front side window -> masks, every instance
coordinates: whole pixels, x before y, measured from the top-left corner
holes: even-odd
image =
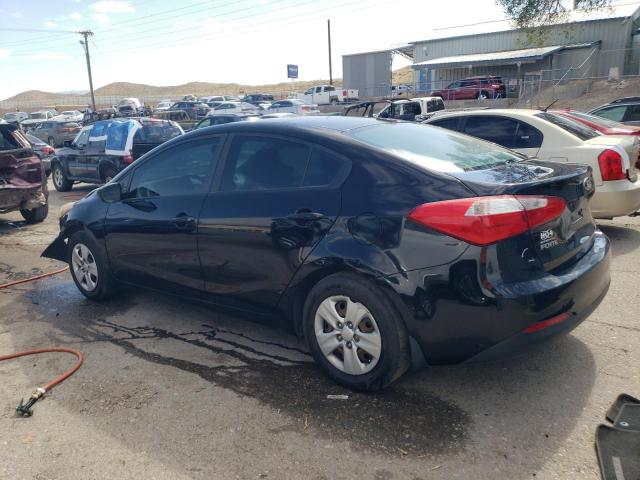
[[[228,155],[222,179],[221,190],[226,191],[239,191],[258,190],[301,187],[310,153],[310,147],[293,142],[277,138],[239,136],[234,139]]]
[[[221,138],[210,138],[201,141],[178,145],[163,151],[155,155],[135,170],[127,198],[148,198],[203,194],[208,191],[210,175],[218,158]]]

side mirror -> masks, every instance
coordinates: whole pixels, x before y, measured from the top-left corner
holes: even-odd
[[[121,185],[117,182],[112,182],[106,184],[98,190],[100,196],[103,201],[107,203],[114,203],[122,199],[122,194]]]
[[[63,146],[69,148],[73,148],[73,141],[67,140],[63,142]]]

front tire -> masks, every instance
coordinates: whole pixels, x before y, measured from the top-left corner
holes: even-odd
[[[104,300],[113,296],[116,291],[116,282],[106,261],[96,243],[90,235],[82,231],[76,233],[69,239],[68,246],[68,263],[72,277],[77,287],[84,296],[92,300]]]
[[[38,223],[42,222],[47,217],[48,213],[48,204],[28,210],[19,210],[24,219],[27,224],[31,224]]]
[[[489,98],[489,97],[486,91],[479,91],[476,98],[479,100],[485,100]]]
[[[63,171],[61,166],[57,163],[52,165],[52,177],[54,186],[58,192],[69,192],[72,188],[73,182],[68,179]]]
[[[305,303],[303,321],[304,334],[314,359],[331,379],[351,389],[363,391],[376,391],[384,388],[402,375],[409,368],[410,359],[407,332],[398,312],[381,290],[358,277],[348,274],[334,274],[320,281],[310,292]]]

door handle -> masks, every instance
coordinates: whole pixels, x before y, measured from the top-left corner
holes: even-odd
[[[170,221],[178,228],[186,228],[194,226],[196,219],[185,214],[180,214],[174,218]]]
[[[313,212],[308,209],[301,209],[292,214],[288,215],[286,218],[294,221],[298,221],[307,222],[319,220],[325,217],[325,215],[321,213],[317,212]]]

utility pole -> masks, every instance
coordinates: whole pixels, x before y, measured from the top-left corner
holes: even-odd
[[[93,31],[85,30],[85,31],[76,32],[80,34],[85,38],[79,42],[84,46],[89,80],[92,105],[92,108],[95,113],[96,107],[94,93],[92,78],[90,58],[88,41],[88,37],[94,35]]]
[[[328,45],[329,67],[329,81],[330,85],[333,85],[332,72],[332,61],[331,40],[331,32],[330,19],[327,20],[328,34]]]

